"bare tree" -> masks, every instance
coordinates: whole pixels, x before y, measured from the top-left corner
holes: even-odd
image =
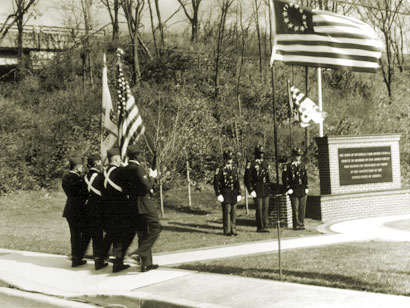
[[[81,0],[82,11],[85,33],[83,38],[81,55],[83,66],[83,89],[85,93],[85,81],[88,79],[91,85],[93,83],[92,64],[91,50],[90,41],[90,35],[92,28],[92,21],[91,14],[92,0]]]
[[[215,54],[215,66],[214,85],[215,89],[214,90],[214,99],[216,99],[218,95],[219,91],[219,78],[220,62],[222,58],[222,53],[226,27],[226,22],[229,9],[233,5],[234,0],[222,0],[220,7],[220,13],[218,25],[217,36],[217,41]]]
[[[119,16],[120,4],[120,0],[100,0],[103,5],[107,8],[110,17],[112,28],[112,40],[114,41],[118,41],[119,37]]]
[[[404,2],[403,0],[379,0],[377,1],[361,0],[362,8],[358,11],[370,21],[372,25],[378,27],[383,35],[385,47],[385,56],[380,61],[383,78],[390,98],[392,95],[392,85],[394,74],[394,68],[396,60],[394,53],[395,39],[396,41],[394,26],[396,25],[398,17],[398,13],[403,6]]]
[[[192,13],[189,12],[187,6],[188,8],[189,3],[188,1],[180,0],[178,0],[178,1],[182,7],[186,16],[190,22],[191,24],[191,41],[196,41],[198,37],[199,25],[199,7],[202,0],[194,0],[190,1],[191,7],[192,5]]]
[[[123,9],[127,23],[129,33],[133,48],[133,58],[134,62],[133,69],[133,80],[134,84],[138,85],[140,80],[141,74],[140,67],[140,63],[138,51],[140,43],[139,32],[139,28],[141,27],[141,23],[142,15],[145,4],[145,0],[121,0],[121,5]]]
[[[261,4],[260,0],[252,0],[252,6],[254,17],[255,22],[256,30],[258,40],[258,44],[259,64],[259,71],[261,75],[262,73],[262,69],[263,69],[262,65],[263,61],[262,54],[262,47],[261,36],[259,20],[259,12],[260,4]]]

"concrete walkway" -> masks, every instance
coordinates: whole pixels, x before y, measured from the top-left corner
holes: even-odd
[[[175,269],[168,266],[184,263],[241,256],[277,251],[278,245],[276,240],[265,241],[155,255],[154,262],[162,266],[157,270],[141,273],[139,268],[135,263],[130,269],[113,275],[111,266],[100,271],[94,271],[92,262],[79,268],[72,269],[70,260],[65,256],[0,249],[0,287],[13,286],[22,290],[55,296],[57,299],[78,300],[107,307],[248,307],[256,308],[261,307],[372,307],[410,307],[410,297],[328,288],[227,275],[211,274]],[[324,235],[280,240],[282,250],[366,240],[375,238],[387,240],[410,240],[410,232],[387,227],[397,221],[410,219],[410,215],[404,215],[344,222],[319,226]]]

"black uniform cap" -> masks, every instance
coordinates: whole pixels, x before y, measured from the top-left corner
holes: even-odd
[[[137,145],[133,144],[134,145],[129,145],[127,149],[127,155],[138,155],[140,152],[139,147]]]
[[[292,150],[292,155],[297,156],[301,156],[302,154],[302,152],[300,148],[298,147],[293,147]]]
[[[93,166],[96,161],[101,160],[100,155],[98,154],[93,154],[89,156],[87,160],[87,164],[90,166]]]
[[[110,149],[107,152],[108,159],[109,158],[111,158],[113,156],[120,155],[120,151],[119,148],[115,147]]]
[[[83,163],[82,158],[79,156],[72,156],[68,158],[69,161],[71,165],[78,165]]]
[[[228,149],[224,151],[223,154],[223,158],[226,159],[232,159],[233,155],[232,151]]]
[[[254,153],[255,155],[259,155],[264,153],[264,147],[261,145],[259,144],[255,146]]]

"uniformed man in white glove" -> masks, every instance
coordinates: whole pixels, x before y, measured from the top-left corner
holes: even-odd
[[[287,163],[284,168],[282,175],[282,181],[284,186],[286,190],[286,194],[289,195],[291,201],[292,207],[293,229],[296,230],[304,230],[305,228],[304,223],[306,204],[307,195],[309,191],[308,186],[308,178],[305,166],[305,164],[301,161],[302,153],[301,149],[297,147],[293,147],[291,155],[291,162]]]
[[[255,146],[254,153],[255,159],[247,164],[244,176],[244,181],[248,191],[254,199],[255,207],[256,231],[262,233],[269,233],[268,226],[269,196],[270,198],[270,184],[271,186],[269,171],[269,164],[264,158],[264,147],[259,144]]]
[[[227,236],[237,236],[236,225],[236,214],[237,204],[242,199],[240,191],[239,177],[237,168],[233,164],[232,151],[228,150],[224,150],[223,157],[224,161],[223,166],[216,169],[214,176],[214,187],[217,199],[222,204],[223,222],[223,234]]]

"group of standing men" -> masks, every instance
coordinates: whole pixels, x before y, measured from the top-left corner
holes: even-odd
[[[222,166],[217,168],[214,174],[214,188],[218,201],[221,202],[223,219],[223,234],[227,236],[237,236],[236,223],[236,215],[237,203],[242,200],[239,179],[239,173],[236,167],[233,163],[233,155],[231,150],[224,150],[223,157],[224,162]],[[254,152],[254,160],[247,163],[244,175],[244,183],[247,190],[254,199],[255,207],[255,213],[257,232],[268,233],[268,222],[269,200],[271,183],[268,163],[264,158],[264,148],[260,145],[256,145]],[[308,188],[308,177],[305,165],[301,160],[302,153],[299,147],[293,147],[291,155],[291,160],[284,166],[282,176],[282,182],[287,194],[290,198],[292,206],[293,230],[305,230],[304,221],[307,195],[309,191]]]
[[[109,265],[105,261],[109,256],[109,252],[112,248],[113,264],[113,273],[118,272],[131,266],[123,263],[127,252],[136,234],[138,238],[138,249],[129,254],[141,263],[141,271],[143,272],[158,268],[152,261],[152,248],[161,231],[161,226],[151,197],[153,180],[156,176],[156,171],[146,169],[138,160],[139,150],[135,145],[130,145],[127,150],[128,162],[125,166],[121,163],[120,152],[118,148],[112,148],[107,153],[110,165],[103,169],[99,155],[91,155],[87,161],[89,170],[84,177],[82,157],[69,157],[70,171],[62,178],[62,186],[67,196],[67,200],[64,210],[63,215],[67,220],[70,229],[71,243],[72,267],[77,267],[87,263],[83,258],[91,240],[96,271]]]

